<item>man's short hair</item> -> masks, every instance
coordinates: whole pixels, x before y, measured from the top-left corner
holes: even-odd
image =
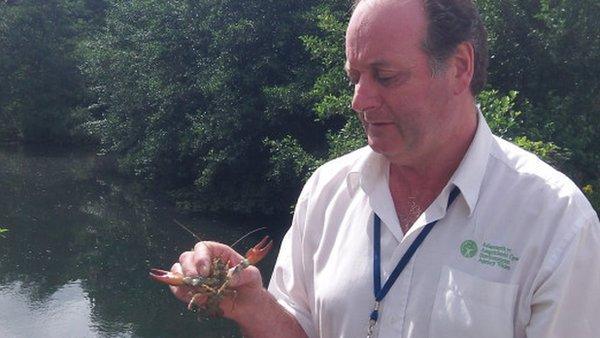
[[[423,43],[423,48],[429,57],[433,76],[444,71],[449,57],[453,55],[458,45],[463,42],[468,42],[472,44],[474,49],[474,72],[470,85],[470,89],[473,95],[477,95],[484,88],[487,78],[488,57],[487,34],[481,17],[477,8],[472,0],[422,0],[428,21],[427,33]],[[363,0],[354,0],[354,9]]]

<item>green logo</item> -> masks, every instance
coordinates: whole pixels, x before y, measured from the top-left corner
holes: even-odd
[[[471,258],[475,256],[478,250],[477,244],[472,240],[466,240],[461,244],[460,249],[462,255],[467,258]]]
[[[476,262],[492,267],[498,267],[506,270],[510,270],[513,263],[519,261],[519,257],[514,254],[512,248],[499,244],[493,244],[485,241],[481,242],[479,246],[474,240],[464,240],[460,246],[460,253],[466,258],[471,258],[476,257]]]

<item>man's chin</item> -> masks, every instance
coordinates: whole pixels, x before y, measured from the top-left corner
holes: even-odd
[[[369,137],[368,142],[369,147],[375,152],[385,157],[392,162],[395,162],[399,160],[402,161],[412,158],[412,154],[410,150],[402,146],[402,141],[400,140],[393,142],[388,140],[384,141]]]
[[[381,142],[373,141],[370,137],[368,140],[368,144],[373,151],[379,154],[386,156],[390,156],[394,153],[398,151],[398,147],[397,145],[389,144],[391,142]]]

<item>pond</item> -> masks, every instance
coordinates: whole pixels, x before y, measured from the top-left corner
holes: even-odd
[[[168,269],[181,252],[193,247],[195,239],[174,223],[175,219],[191,228],[202,238],[231,243],[251,229],[259,226],[259,221],[250,219],[219,219],[182,214],[173,208],[162,195],[141,184],[118,177],[107,170],[106,160],[92,152],[59,149],[0,147],[0,226],[9,229],[0,240],[0,337],[241,337],[235,324],[224,319],[199,320],[183,304],[172,297],[168,288],[148,279],[148,270],[152,267]],[[274,253],[260,265],[266,283],[274,261]],[[263,234],[255,234],[236,247],[241,252],[260,239]]]

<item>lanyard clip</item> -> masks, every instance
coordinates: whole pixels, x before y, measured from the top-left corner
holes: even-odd
[[[376,325],[379,315],[379,305],[381,304],[377,300],[374,304],[373,310],[370,315],[369,324],[367,332],[367,338],[372,338],[373,334],[374,328]]]

